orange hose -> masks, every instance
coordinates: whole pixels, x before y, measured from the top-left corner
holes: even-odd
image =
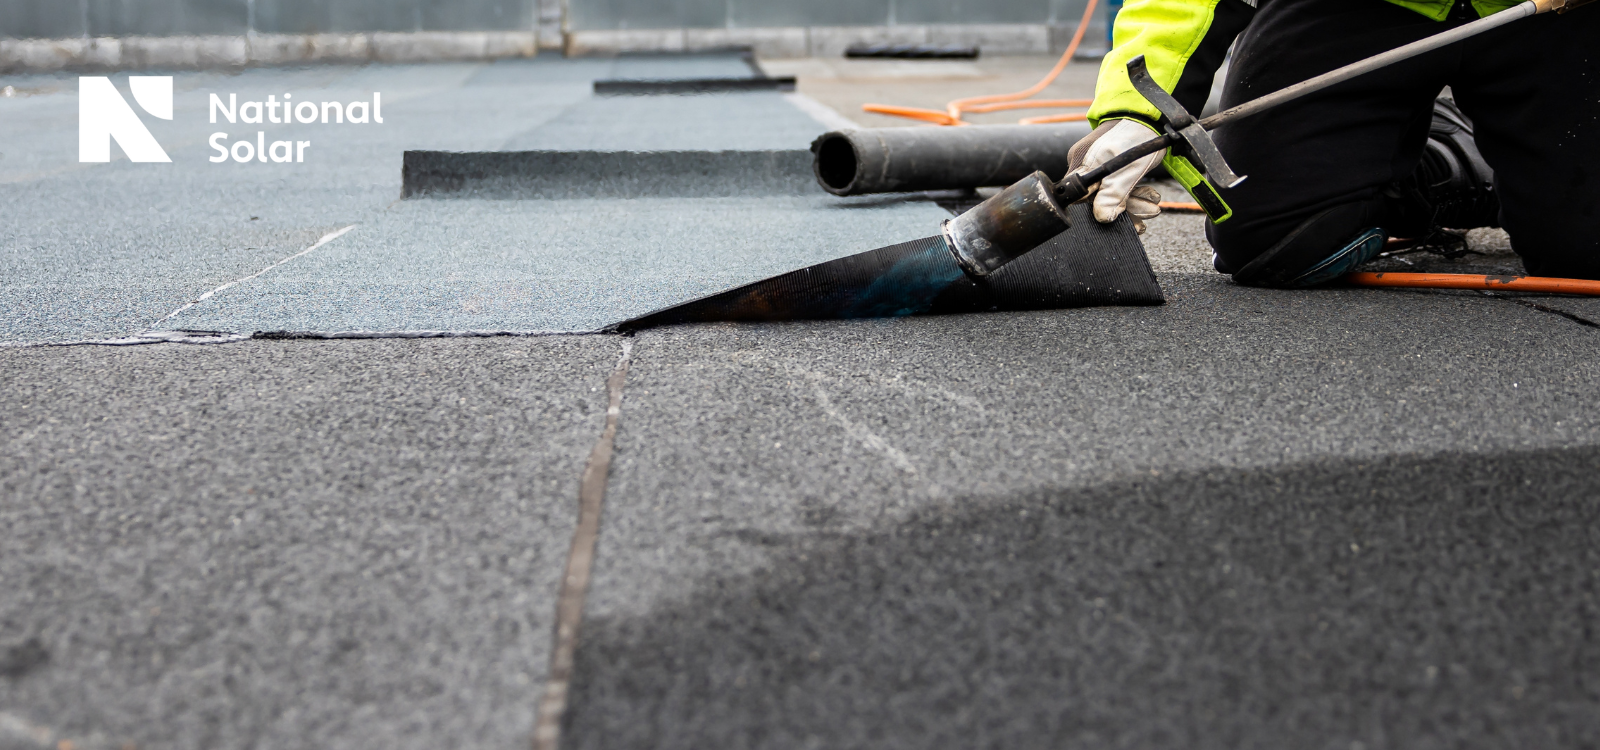
[[[960,119],[962,111],[969,105],[1022,100],[1030,98],[1047,88],[1064,70],[1074,56],[1097,6],[1097,0],[1088,0],[1082,17],[1073,37],[1064,53],[1050,72],[1040,81],[1028,89],[1015,93],[972,97],[954,100],[947,105],[947,111],[954,119]]]
[[[1047,100],[1033,100],[977,105],[964,109],[963,112],[976,113],[984,113],[997,111],[1021,109],[1065,107],[1087,107],[1092,105],[1093,100],[1077,99],[1051,99]]]
[[[1198,203],[1188,202],[1173,202],[1163,201],[1158,204],[1160,208],[1164,210],[1193,211],[1199,212],[1205,210]]]
[[[1346,275],[1343,280],[1358,286],[1479,290],[1530,292],[1600,296],[1600,281],[1562,278],[1522,276],[1496,276],[1461,274],[1415,273],[1382,273],[1360,272]]]
[[[982,109],[972,105],[988,105],[1005,102],[1017,102],[1031,98],[1052,84],[1074,57],[1097,5],[1097,0],[1088,0],[1083,15],[1072,39],[1053,69],[1040,81],[1026,90],[1005,94],[979,96],[953,100],[947,104],[946,112],[940,113],[930,109],[877,104],[862,104],[863,111],[918,120],[940,125],[953,126],[966,125],[962,118],[964,111],[977,113],[1018,108],[1033,108],[1027,105],[995,107],[991,109]],[[1092,106],[1092,100],[1062,100],[1059,104],[1036,103],[1036,107],[1061,106],[1065,107]],[[1025,118],[1021,124],[1073,121],[1041,118]],[[940,119],[933,115],[944,115]],[[1080,116],[1077,120],[1088,119]]]
[[[1084,121],[1088,119],[1087,113],[1068,113],[1066,114],[1032,117],[1019,120],[1019,124],[1026,125]]]
[[[958,120],[954,120],[947,114],[941,111],[921,108],[894,105],[864,104],[861,109],[867,112],[923,121],[938,125],[950,126],[968,124]]]

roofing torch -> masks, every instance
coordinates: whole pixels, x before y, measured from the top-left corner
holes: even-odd
[[[1068,174],[1057,183],[1042,172],[1033,173],[957,217],[942,223],[943,238],[966,275],[980,280],[1071,227],[1063,206],[1082,200],[1103,179],[1143,157],[1170,148],[1189,160],[1209,182],[1232,188],[1246,178],[1234,173],[1207,132],[1229,122],[1248,117],[1336,84],[1514,22],[1521,19],[1551,11],[1564,12],[1595,0],[1529,0],[1509,9],[1337,69],[1200,120],[1195,118],[1151,78],[1142,55],[1131,59],[1127,66],[1132,86],[1162,113],[1164,134],[1131,149],[1088,171]],[[1214,217],[1227,213],[1220,198],[1204,179],[1193,189],[1197,201]]]

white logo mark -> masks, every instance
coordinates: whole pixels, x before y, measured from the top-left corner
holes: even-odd
[[[113,137],[131,162],[168,162],[172,161],[139,117],[112,84],[108,77],[100,76],[80,76],[79,162],[110,162],[110,142]],[[166,120],[173,119],[173,78],[169,76],[130,76],[128,81],[135,100],[149,115]]]

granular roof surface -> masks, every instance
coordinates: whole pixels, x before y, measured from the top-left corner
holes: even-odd
[[[177,118],[149,122],[175,163],[77,165],[71,76],[9,77],[22,96],[0,100],[0,188],[7,210],[0,259],[0,617],[0,748],[527,748],[549,673],[554,612],[578,514],[578,482],[606,419],[607,380],[628,348],[616,446],[562,739],[563,747],[1585,747],[1600,744],[1600,474],[1600,307],[1580,299],[1336,288],[1292,293],[1241,287],[1208,270],[1199,216],[1162,216],[1144,238],[1167,305],[877,320],[675,326],[617,335],[361,340],[243,340],[220,345],[20,346],[130,336],[153,328],[251,332],[587,331],[643,310],[819,260],[932,234],[944,211],[916,195],[840,201],[809,190],[747,198],[400,198],[402,152],[562,148],[782,151],[800,149],[825,127],[781,94],[594,99],[594,78],[742,74],[742,59],[729,56],[313,68],[177,74]],[[207,164],[205,92],[353,101],[383,92],[385,124],[278,126],[314,143],[304,165]],[[1516,269],[1502,235],[1478,233],[1479,254],[1451,262],[1405,255],[1418,268]],[[825,91],[844,98],[849,76],[833,75]]]

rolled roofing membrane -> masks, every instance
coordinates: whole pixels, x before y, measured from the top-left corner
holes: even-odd
[[[1069,207],[1073,228],[979,282],[961,272],[941,235],[901,243],[821,263],[625,321],[612,328],[623,332],[670,324],[719,321],[767,321],[872,318],[1014,310],[1057,309],[1094,306],[1163,304],[1164,296],[1130,220],[1125,215],[1109,225],[1096,222],[1085,205]]]

